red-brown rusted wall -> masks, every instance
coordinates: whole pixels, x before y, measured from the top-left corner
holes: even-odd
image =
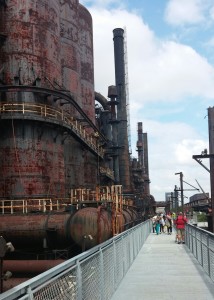
[[[5,62],[4,63],[4,70],[6,77],[6,84],[13,84],[13,79],[15,75],[20,77],[21,84],[32,84],[36,77],[40,77],[44,83],[46,77],[51,81],[57,80],[61,84],[61,70],[60,47],[60,0],[54,0],[50,1],[46,0],[31,1],[33,0],[24,1],[16,0],[7,1],[7,7],[5,10],[4,29],[3,33],[7,35],[7,40],[3,49]]]
[[[81,57],[81,89],[82,107],[83,109],[95,124],[94,94],[94,71],[93,48],[93,32],[92,19],[90,14],[87,9],[83,5],[79,5],[79,32],[80,37],[79,41],[81,52],[80,51]]]
[[[5,84],[12,84],[33,85],[36,78],[40,78],[42,87],[61,89],[69,90],[77,102],[95,124],[94,93],[93,44],[92,25],[92,19],[89,12],[76,0],[31,0],[25,1],[9,0],[6,7],[1,9],[1,15],[0,24],[1,32],[7,36],[4,44],[0,49],[0,66],[4,66]],[[82,186],[93,188],[97,185],[97,158],[82,146],[72,137],[64,139],[63,129],[43,122],[24,120],[15,121],[11,120],[0,123],[0,131],[4,133],[4,138],[0,140],[0,197],[43,196],[68,197],[71,188]],[[55,107],[62,108],[72,116],[80,117],[70,104],[61,105],[63,100],[53,101],[52,96],[46,97],[41,94],[35,94],[28,92],[1,95],[1,102],[28,102],[45,104]],[[14,76],[19,77],[15,84]]]
[[[81,79],[81,95],[82,107],[85,112],[95,124],[94,86],[94,71],[93,48],[93,32],[92,19],[90,14],[87,9],[83,6],[79,4],[79,43],[81,51],[80,52],[80,57]],[[95,182],[97,181],[97,171],[98,171],[96,166],[97,162],[93,157],[93,156],[90,152],[84,151],[84,180],[87,186],[91,186]],[[88,128],[85,129],[90,132]]]
[[[77,97],[78,101],[80,101],[79,97],[80,93],[80,60],[79,37],[79,31],[78,24],[79,20],[78,15],[79,1],[73,0],[71,1],[62,1],[60,9],[60,26],[61,48],[61,66],[62,70],[63,86],[67,89],[71,91],[73,95]]]
[[[0,142],[0,197],[4,198],[23,197],[48,197],[65,197],[65,172],[63,148],[61,144],[60,134],[54,143],[53,136],[57,134],[53,128],[47,128],[43,131],[39,124],[35,122],[27,121],[23,122],[18,120],[11,120],[0,124],[1,139]]]

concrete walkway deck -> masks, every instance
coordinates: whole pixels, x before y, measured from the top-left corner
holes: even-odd
[[[214,284],[205,272],[186,246],[182,244],[178,245],[175,241],[175,234],[170,235],[164,234],[158,235],[151,233],[139,253],[111,300],[194,300],[214,300]]]

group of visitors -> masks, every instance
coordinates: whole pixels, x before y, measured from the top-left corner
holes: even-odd
[[[162,233],[166,233],[171,234],[172,232],[172,227],[173,223],[172,216],[170,213],[166,214],[168,215],[160,214],[152,218],[153,224],[153,233],[156,233],[157,235]]]
[[[170,212],[165,215],[163,214],[162,213],[152,218],[153,226],[153,233],[155,233],[158,235],[162,233],[166,233],[170,235],[172,234],[172,229],[174,223],[176,230],[176,241],[178,244],[185,243],[185,224],[187,223],[187,219],[185,215],[181,212],[180,211],[177,217],[176,217],[175,213],[170,213]]]

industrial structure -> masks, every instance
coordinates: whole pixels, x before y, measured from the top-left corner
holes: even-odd
[[[108,100],[94,90],[94,69],[92,19],[90,13],[76,0],[37,0],[9,0],[0,2],[0,161],[0,234],[3,238],[0,242],[0,254],[3,268],[0,272],[2,277],[5,272],[12,269],[13,276],[1,287],[1,291],[9,288],[57,264],[81,251],[92,247],[144,220],[154,213],[154,198],[150,195],[147,134],[143,132],[142,122],[138,122],[138,137],[137,146],[138,158],[131,158],[127,128],[127,111],[124,51],[124,30],[120,28],[113,29],[115,61],[115,84],[108,87]],[[16,250],[9,255],[6,250],[7,242],[12,243]]]

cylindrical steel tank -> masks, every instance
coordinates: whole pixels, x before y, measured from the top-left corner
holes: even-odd
[[[82,104],[81,97],[80,66],[80,58],[79,35],[79,1],[75,0],[70,0],[61,2],[61,14],[60,12],[61,21],[60,25],[61,29],[61,53],[62,75],[63,87],[68,90],[70,90],[76,101],[81,108]],[[72,137],[64,140],[65,177],[65,183],[66,195],[69,195],[71,186],[84,186],[84,175],[83,177],[84,163],[83,150],[80,146],[79,142]],[[62,108],[72,116],[72,117],[77,118],[79,117],[78,113],[76,112],[70,104],[64,104]]]
[[[83,110],[88,116],[95,125],[95,106],[94,83],[94,71],[93,48],[93,37],[92,18],[89,12],[85,7],[80,4],[79,7],[79,36],[80,58],[80,67],[81,71],[80,75],[81,83],[81,106]],[[87,151],[85,151],[83,155],[84,161],[84,181],[86,186],[94,188],[97,184],[98,180],[97,175],[98,167],[98,163],[97,159],[94,155]],[[86,127],[85,130],[90,134],[90,129]]]
[[[67,1],[61,1],[60,12],[60,25],[61,47],[61,57],[62,77],[63,87],[70,91],[79,105],[81,106],[81,101],[80,92],[81,88],[80,79],[80,59],[79,36],[79,13],[78,15],[79,7],[79,1],[75,0],[71,0]],[[66,105],[65,108],[68,112],[70,106]]]
[[[124,230],[126,230],[132,227],[133,223],[132,225],[133,220],[131,215],[129,211],[126,209],[124,209],[122,213],[123,213],[124,221]]]
[[[81,66],[81,94],[82,108],[92,121],[95,123],[95,107],[94,84],[94,71],[93,48],[93,37],[92,18],[88,10],[83,6],[79,4],[79,43],[81,51],[80,50]]]
[[[50,1],[46,0],[33,1],[35,0],[22,1],[18,0],[8,0],[7,5],[4,11],[5,15],[4,20],[0,20],[0,23],[4,21],[4,33],[7,37],[2,49],[4,60],[1,64],[3,64],[5,76],[5,84],[14,84],[14,76],[18,76],[21,85],[31,85],[37,77],[41,78],[43,83],[47,83],[46,77],[52,83],[56,81],[61,84],[60,38],[60,0],[54,0]]]
[[[28,275],[30,276],[30,274],[39,274],[64,262],[66,260],[60,259],[56,259],[58,260],[4,260],[3,267],[3,271],[5,272],[8,270],[13,273],[22,273],[26,273],[25,276]]]
[[[15,113],[11,113],[11,118],[7,116],[7,120],[2,117],[2,121],[0,125],[0,130],[3,134],[0,143],[0,197],[8,198],[35,197],[65,197],[65,167],[63,145],[63,128],[59,128],[54,124],[47,123],[44,112],[46,108],[38,108],[45,120],[39,120],[31,116],[31,121],[26,111],[23,114],[23,119],[15,116]],[[57,83],[57,89],[62,84],[61,67],[60,20],[60,12],[61,0],[55,0],[51,1],[45,0],[37,1],[31,0],[25,1],[9,0],[4,10],[4,19],[0,20],[0,27],[5,29],[3,33],[7,37],[1,49],[0,64],[4,70],[4,78],[5,84],[26,85],[36,85],[35,80],[40,77],[40,85],[53,88]],[[15,112],[16,103],[29,102],[47,104],[55,107],[56,105],[51,96],[46,97],[41,94],[36,94],[29,92],[20,92],[18,93],[7,93],[1,97],[0,101],[9,104],[13,103]],[[31,110],[36,109],[32,105]],[[4,22],[4,27],[1,23]]]
[[[1,215],[1,234],[6,241],[10,241],[18,252],[14,252],[17,260],[19,257],[19,253],[26,251],[25,259],[35,259],[35,253],[46,253],[45,250],[57,249],[59,251],[67,248],[76,245],[81,247],[82,251],[89,249],[107,240],[113,236],[113,233],[117,234],[134,226],[137,222],[137,213],[129,207],[120,212],[112,211],[101,206],[97,207],[86,207],[76,211],[74,205],[69,213],[65,211],[44,213],[39,212],[30,214],[20,215],[16,214],[12,215]],[[40,268],[41,264],[37,267]]]
[[[72,215],[71,213],[65,212],[58,213],[50,212],[46,214],[38,212],[34,214],[22,215],[1,215],[1,235],[4,236],[5,240],[10,241],[14,245],[15,249],[33,248],[42,249],[44,246],[44,239],[46,239],[47,244],[50,248],[59,249],[64,247],[69,244],[71,245],[70,222]]]
[[[0,141],[0,198],[13,198],[38,197],[42,198],[51,197],[65,197],[65,171],[63,147],[61,143],[62,137],[62,133],[51,126],[46,126],[42,127],[39,122],[27,120],[24,121],[11,119],[0,123],[1,140]]]
[[[132,227],[137,224],[137,221],[138,217],[137,212],[133,209],[129,208],[131,207],[127,207],[125,208],[124,208],[122,212],[123,214],[123,216],[125,220],[124,229],[122,230],[126,230]]]
[[[60,259],[56,259],[58,260],[4,260],[3,265],[3,271],[4,273],[8,271],[12,273],[12,277],[7,280],[3,282],[3,291],[6,291],[16,286],[21,283],[30,279],[35,276],[40,274],[64,262],[64,260]]]
[[[91,207],[87,207],[76,212],[72,218],[70,224],[70,229],[71,235],[73,239],[77,244],[85,249],[88,249],[92,247],[109,239],[112,235],[112,219],[110,212],[100,207],[99,208]]]

